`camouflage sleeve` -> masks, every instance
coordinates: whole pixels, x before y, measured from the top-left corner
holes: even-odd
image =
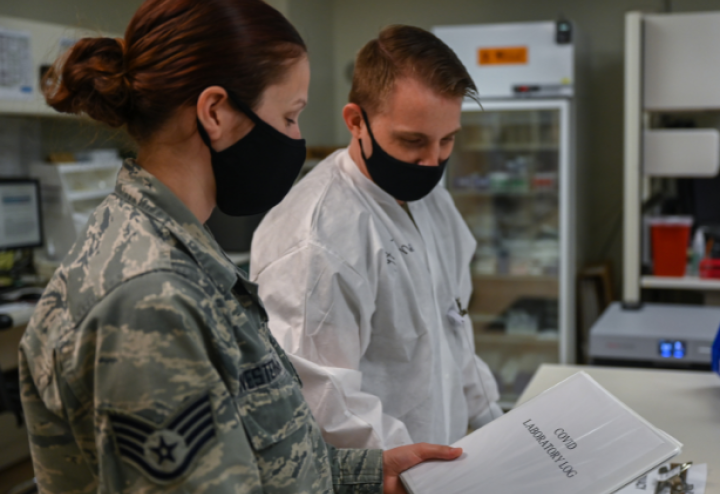
[[[338,494],[374,494],[383,492],[383,486],[382,482],[383,476],[382,449],[338,449],[328,444],[329,455],[332,467],[333,484],[334,492]]]
[[[382,493],[383,481],[383,473],[382,450],[378,449],[338,449],[329,444],[325,443],[329,460],[331,465],[332,481],[334,492],[344,494],[367,494]],[[292,370],[300,386],[303,386],[300,378],[284,351],[270,331],[265,327],[267,338],[286,366]]]
[[[62,407],[52,386],[43,395],[38,391],[30,371],[31,366],[23,348],[21,346],[19,362],[23,409],[34,466],[34,473],[37,480],[40,492],[49,492],[68,493],[80,491],[79,486],[86,492],[90,492],[97,484],[84,462],[80,449],[61,411]]]
[[[134,279],[121,285],[89,311],[69,345],[59,342],[56,351],[63,367],[59,389],[68,423],[87,468],[92,472],[99,492],[160,492],[259,493],[263,491],[256,458],[222,374],[224,359],[238,358],[238,345],[231,331],[216,317],[217,303],[200,286],[175,273],[155,272]],[[63,466],[73,459],[36,437],[34,452],[50,474],[38,480],[42,490],[49,492],[74,492],[61,489]]]

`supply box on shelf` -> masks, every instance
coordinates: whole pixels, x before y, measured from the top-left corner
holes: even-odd
[[[59,260],[65,257],[78,235],[84,228],[92,212],[114,189],[116,178],[121,166],[121,159],[104,156],[102,161],[54,164],[38,163],[31,165],[31,174],[40,180],[45,232],[45,253],[49,259]]]

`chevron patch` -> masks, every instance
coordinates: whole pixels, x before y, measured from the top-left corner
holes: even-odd
[[[159,428],[150,422],[135,416],[123,414],[110,413],[110,418],[118,449],[122,459],[132,464],[148,477],[158,483],[170,483],[183,476],[190,468],[200,452],[216,437],[216,431],[209,396],[205,395],[199,399],[189,402],[163,425]]]

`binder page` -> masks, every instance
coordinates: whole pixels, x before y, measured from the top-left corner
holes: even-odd
[[[654,427],[619,401],[584,372],[579,372],[454,444],[464,449],[463,455],[453,462],[425,462],[403,473],[401,478],[411,494],[447,494],[479,492],[501,492],[505,494],[534,494],[541,492],[560,494],[603,494],[613,492],[679,453],[682,445],[673,438]]]

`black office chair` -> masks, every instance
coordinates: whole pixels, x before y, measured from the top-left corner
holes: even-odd
[[[18,427],[21,427],[23,423],[23,418],[20,394],[19,371],[14,370],[3,373],[0,367],[0,413],[6,412],[10,412],[14,414],[16,418]],[[37,486],[34,478],[15,486],[8,491],[7,494],[29,494],[37,492]],[[11,317],[0,317],[0,330],[9,329],[13,326]]]
[[[2,372],[2,367],[0,364],[0,413],[8,411],[14,414],[17,420],[18,428],[23,424],[22,410],[20,398],[19,373],[17,370],[6,372]],[[11,317],[5,314],[0,314],[0,331],[11,329],[14,325]]]

